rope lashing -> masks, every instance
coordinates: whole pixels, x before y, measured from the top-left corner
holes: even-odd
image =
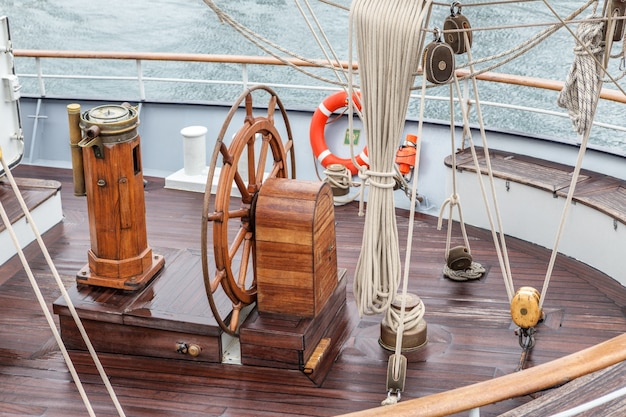
[[[593,119],[600,86],[598,82],[599,73],[598,64],[604,51],[603,42],[603,21],[584,21],[579,24],[577,33],[580,43],[574,49],[575,58],[565,82],[564,86],[558,96],[557,103],[560,107],[566,108],[577,133],[581,135],[590,129]]]

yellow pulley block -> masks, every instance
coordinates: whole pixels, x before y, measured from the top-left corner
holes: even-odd
[[[524,330],[536,326],[538,322],[542,319],[543,313],[539,303],[540,299],[540,295],[539,291],[531,287],[521,287],[516,293],[511,301],[510,312],[514,323]]]

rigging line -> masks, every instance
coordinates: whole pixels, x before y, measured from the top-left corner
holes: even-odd
[[[361,314],[374,314],[388,309],[397,290],[400,276],[400,259],[398,248],[398,238],[393,200],[394,172],[394,158],[408,105],[409,89],[413,81],[413,72],[418,64],[417,55],[406,53],[416,49],[420,32],[414,29],[420,13],[418,5],[409,0],[405,0],[403,4],[409,12],[405,14],[399,14],[397,9],[373,0],[356,1],[351,12],[357,40],[357,50],[359,54],[364,123],[367,132],[371,169],[365,172],[370,185],[362,248],[355,272],[355,295]],[[390,77],[390,70],[395,75]]]
[[[340,60],[335,51],[320,23],[312,9],[308,0],[304,0],[305,4],[324,40],[333,57],[334,61],[330,57],[317,34],[314,29],[300,4],[299,0],[294,0],[294,2],[298,8],[310,31],[336,76],[339,83],[343,83],[339,73],[346,77],[345,71],[338,71],[338,68],[341,68]]]
[[[400,315],[397,319],[399,324],[396,333],[396,338],[395,355],[401,355],[402,349],[402,341],[404,330],[409,330],[418,326],[424,315],[425,311],[423,303],[420,298],[419,304],[410,311],[407,318],[406,307],[406,302],[408,291],[408,285],[415,217],[415,208],[416,202],[420,152],[421,152],[421,137],[423,125],[425,97],[425,88],[423,88],[421,97],[419,121],[418,126],[418,140],[416,144],[415,164],[413,174],[411,194],[411,199],[405,256],[405,262],[403,276],[403,285],[400,311]],[[394,378],[400,378],[400,361],[394,361]],[[391,307],[387,312],[393,315],[396,314]],[[427,0],[425,7],[430,8],[429,1]],[[423,77],[422,82],[424,86],[427,77]],[[411,327],[405,327],[406,322],[411,323]],[[390,319],[388,323],[394,323]]]
[[[448,33],[453,32],[473,32],[492,31],[506,29],[518,29],[540,27],[548,26],[544,31],[548,30],[555,25],[560,28],[564,24],[560,21],[550,21],[546,22],[523,23],[493,26],[474,26],[468,29],[458,28],[460,29],[448,29],[444,32]],[[598,21],[603,21],[608,20],[604,17],[586,18],[577,19],[565,17],[564,21],[570,23],[575,24]],[[577,11],[583,8],[582,12],[592,3],[596,2],[598,0],[591,0],[572,13],[574,17],[581,13]],[[619,17],[614,20],[621,20],[626,19],[623,17]],[[434,32],[433,28],[428,31]]]
[[[479,7],[486,6],[503,5],[507,4],[528,3],[540,1],[543,0],[504,0],[500,1],[483,2],[473,3],[469,3],[463,2],[463,8],[468,7]],[[440,6],[450,7],[450,3],[445,3],[433,2],[433,5]]]
[[[0,162],[18,201],[44,256],[60,290],[64,297],[80,332],[90,352],[102,379],[117,410],[120,417],[124,417],[125,415],[105,372],[89,340],[60,277],[24,200],[12,174],[3,156],[0,147]],[[71,359],[58,331],[28,262],[26,258],[2,203],[0,201],[0,215],[8,230],[35,294],[50,328],[59,347],[70,372],[90,416],[96,416]]]
[[[456,162],[456,153],[455,146],[456,142],[455,135],[454,106],[454,97],[452,83],[449,86],[449,99],[450,121],[450,135],[452,166],[452,195],[443,202],[440,211],[438,219],[437,229],[441,230],[443,219],[443,213],[446,206],[449,206],[449,212],[445,251],[446,259],[449,252],[452,238],[452,230],[453,208],[457,207],[459,214],[459,221],[465,246],[471,255],[471,251],[462,214],[461,204],[457,189]],[[463,130],[465,133],[465,126]]]
[[[545,40],[556,32],[565,23],[552,23],[551,26],[538,33],[515,47],[491,56],[481,58],[474,61],[470,59],[468,63],[458,66],[459,69],[467,67],[471,65],[477,65],[510,55],[511,56],[502,61],[477,71],[475,70],[471,71],[476,75],[479,75],[497,68],[510,62],[527,52]],[[590,0],[565,18],[568,21],[570,21],[587,9],[587,8],[597,0]],[[466,78],[469,78],[469,74]]]
[[[327,0],[316,0],[321,3],[322,3],[348,11],[350,10],[350,8],[346,6]]]
[[[530,50],[556,32],[562,25],[561,23],[549,23],[550,27],[532,37],[526,41],[515,47],[497,54],[482,58],[457,66],[458,70],[471,65],[475,65],[501,58],[508,55],[513,54],[505,60],[498,62],[480,70],[473,69],[473,75],[479,75],[495,69],[512,61]],[[577,16],[587,9],[592,4],[598,0],[589,0],[589,1],[567,16],[565,20],[571,21]],[[460,78],[460,80],[468,79],[472,74]],[[481,28],[472,28],[472,31],[481,30]],[[506,28],[504,25],[498,28]],[[490,30],[496,28],[484,28]],[[511,28],[517,27],[512,24]],[[411,89],[418,89],[418,87],[414,87]],[[542,1],[540,0],[531,0],[534,1]]]
[[[604,79],[598,75],[597,70],[604,71],[604,67],[599,64],[599,60],[595,55],[592,63],[589,59],[583,61],[583,57],[590,58],[589,48],[585,48],[585,55],[581,50],[577,52],[577,59],[572,66],[569,76],[573,80],[569,88],[562,90],[559,99],[569,111],[576,103],[571,96],[569,89],[576,89],[576,98],[584,103],[589,103],[588,116],[592,122],[596,112],[599,100],[599,96]],[[564,229],[565,223],[579,177],[585,152],[592,127],[592,123],[585,123],[583,133],[578,126],[578,137],[582,136],[579,152],[560,220],[539,301],[539,307],[541,310],[546,295],[556,259],[558,248]],[[582,37],[589,37],[589,43],[600,38],[596,35],[601,34],[601,25],[592,26],[588,24],[587,27],[582,25],[577,28]],[[589,89],[587,84],[581,86],[580,76],[586,74],[595,80],[595,91]],[[610,50],[610,42],[605,49],[598,48],[595,52],[599,55],[603,53],[606,57]],[[588,68],[594,64],[596,73],[588,74],[593,70]],[[584,45],[583,41],[578,41],[579,46]],[[582,98],[577,95],[582,92]]]
[[[48,324],[61,351],[69,371],[86,408],[89,416],[96,416],[82,384],[59,334],[53,319],[48,309],[45,301],[26,259],[19,242],[2,203],[0,201],[0,216],[5,224],[22,263],[27,274],[28,278]]]
[[[330,67],[337,77],[338,81],[344,88],[346,91],[346,83],[349,81],[345,70],[337,71],[343,67],[341,67],[340,60],[332,45],[310,5],[309,0],[304,0],[311,15],[318,29],[321,33],[327,46],[330,50],[334,58],[336,65],[333,65],[333,61],[331,60],[314,30],[300,5],[298,0],[294,0],[301,13],[301,14],[308,26],[311,33],[317,41],[318,45],[326,57]],[[349,140],[350,146],[351,158],[354,165],[358,167],[358,163],[355,158],[353,148],[353,142]],[[356,107],[350,111],[356,111],[360,118],[362,116],[361,111]],[[348,100],[359,99],[358,96],[348,95]],[[342,81],[339,73],[343,74],[346,78],[345,82]]]
[[[269,55],[280,61],[285,65],[290,67],[314,79],[333,85],[337,85],[343,87],[343,84],[328,78],[313,73],[287,60],[259,42],[263,42],[275,49],[288,55],[323,69],[331,69],[312,60],[290,51],[276,44],[265,38],[241,24],[227,14],[215,4],[213,0],[202,0],[206,5],[213,10],[221,21],[228,24],[245,38]]]
[[[506,273],[505,277],[508,281],[512,290],[513,284],[513,280],[510,265],[504,230],[498,202],[496,196],[495,182],[492,169],[484,123],[479,97],[477,81],[475,77],[471,77],[472,87],[474,93],[476,106],[476,111],[478,119],[486,165],[488,171],[489,181],[496,219],[500,233],[500,243],[502,250],[502,254]],[[472,61],[472,52],[470,47],[467,51],[469,61]],[[513,292],[509,293],[509,301],[512,300]],[[467,36],[465,42],[469,44]],[[473,64],[470,69],[473,73]]]
[[[576,44],[581,46],[585,51],[600,67],[603,73],[622,93],[626,95],[626,93],[618,83],[616,79],[608,73],[607,67],[609,54],[604,54],[604,59],[602,63],[588,48],[588,47],[579,37],[559,15],[555,9],[546,0],[542,0],[548,8],[570,33],[576,41]],[[607,35],[608,43],[606,48],[607,52],[611,50],[612,38],[612,31],[607,31]],[[601,19],[590,19],[590,22],[601,21],[607,20],[607,18],[605,17]],[[594,8],[593,13],[595,13],[596,7]],[[614,29],[613,24],[611,29]],[[596,1],[596,6],[597,6],[597,0]]]
[[[512,300],[515,293],[511,271],[508,261],[508,254],[505,255],[502,247],[498,240],[498,236],[487,194],[481,173],[481,169],[476,152],[476,148],[469,126],[468,114],[465,110],[465,100],[458,100],[461,107],[461,113],[463,116],[463,130],[467,135],[469,141],[472,158],[478,179],[478,182],[485,207],[487,218],[498,260],[509,302]],[[454,73],[454,82],[458,96],[462,98],[461,89],[457,76]],[[482,135],[485,143],[484,129],[481,127],[481,137]],[[504,232],[500,229],[502,240],[504,240]],[[476,100],[477,108],[481,104]],[[491,173],[490,164],[487,171]],[[482,127],[482,118],[479,121]],[[493,183],[493,174],[490,178]],[[485,155],[489,156],[486,150]]]

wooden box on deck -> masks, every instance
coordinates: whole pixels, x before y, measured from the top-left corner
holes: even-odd
[[[303,317],[315,317],[321,310],[337,286],[337,262],[334,211],[332,191],[327,183],[276,178],[267,180],[259,192],[255,217],[256,221],[255,230],[256,237],[258,308],[259,313],[279,313]]]

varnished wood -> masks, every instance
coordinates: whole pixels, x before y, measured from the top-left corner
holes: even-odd
[[[339,352],[335,355],[320,386],[299,370],[157,358],[145,356],[101,353],[100,358],[128,416],[210,416],[214,415],[259,416],[293,415],[328,416],[375,408],[386,396],[385,383],[389,353],[378,345],[381,316],[358,317],[352,291],[353,273],[360,250],[363,222],[355,204],[335,208],[338,268],[345,268],[347,301],[343,311],[351,329]],[[425,303],[429,340],[424,348],[408,354],[407,384],[400,403],[514,373],[521,352],[510,316],[509,305],[489,232],[468,226],[473,258],[488,269],[483,279],[462,283],[443,278],[445,232],[436,230],[436,219],[417,213],[410,271],[409,291],[418,294]],[[0,411],[9,415],[34,416],[83,416],[86,412],[43,318],[18,259],[14,258],[0,268]],[[626,329],[626,291],[616,281],[575,260],[558,255],[548,298],[544,303],[545,321],[537,326],[536,342],[526,366],[532,368],[623,334]],[[174,252],[191,258],[199,256],[202,194],[163,189],[163,179],[149,178],[145,189],[147,230],[153,247],[170,258]],[[89,241],[85,199],[73,195],[71,170],[19,166],[14,172],[15,176],[53,179],[62,182],[64,221],[44,236],[66,287],[75,286],[74,274],[83,264]],[[511,266],[521,285],[541,287],[550,252],[513,238],[507,241]],[[116,415],[90,358],[76,350],[71,355],[98,415]],[[38,249],[32,245],[25,249],[36,277],[50,305],[59,295]],[[481,407],[481,416],[495,416],[533,401],[541,392]],[[131,318],[138,322],[151,315],[167,316],[160,298],[145,297]],[[202,317],[198,302],[204,295],[202,291],[178,298],[182,306]],[[408,212],[397,211],[399,235],[407,234]],[[197,263],[185,262],[180,275],[197,273]],[[585,388],[575,393],[578,401],[588,399]],[[623,382],[625,368],[621,367],[613,377]],[[177,289],[175,280],[163,292],[173,294]],[[549,409],[555,412],[569,408],[565,403]],[[516,415],[536,416],[534,411]]]
[[[58,59],[69,58],[111,60],[145,60],[168,61],[201,62],[247,64],[280,66],[285,65],[292,65],[300,67],[307,67],[326,66],[328,61],[304,60],[293,58],[283,58],[279,59],[268,56],[254,56],[180,53],[104,51],[86,51],[68,50],[64,51],[52,50],[40,50],[14,49],[13,54],[17,57],[48,58]],[[479,80],[508,84],[527,86],[555,91],[560,91],[563,87],[563,82],[554,80],[548,80],[512,74],[504,74],[497,72],[485,72],[474,76]],[[626,103],[626,96],[617,90],[602,88],[600,98],[623,103]],[[358,71],[358,63],[351,63],[342,60],[337,66],[346,69],[351,66]],[[456,70],[457,77],[464,77],[470,73],[466,70]]]
[[[295,158],[292,145],[293,140],[285,109],[275,92],[268,87],[259,85],[245,90],[233,104],[223,124],[215,144],[207,178],[207,184],[213,184],[218,155],[223,158],[214,200],[211,193],[205,193],[202,214],[202,265],[206,291],[214,315],[223,330],[232,336],[238,335],[239,316],[242,308],[257,301],[256,267],[255,206],[258,194],[267,178],[295,178]],[[219,285],[233,303],[232,313],[228,323],[219,314],[213,301],[213,294]],[[224,141],[224,136],[231,124],[232,119],[241,104],[245,104],[246,114],[244,122],[227,146]],[[270,95],[266,115],[254,116],[253,93],[259,90]],[[274,115],[278,108],[287,131],[282,139],[274,123]],[[212,245],[216,273],[209,272],[208,253]],[[235,189],[239,192],[238,207],[231,210],[231,195]],[[247,166],[247,172],[240,171],[239,160]],[[213,240],[208,240],[210,220]],[[232,231],[235,222],[239,222],[238,230]],[[292,164],[287,162],[288,154]]]
[[[337,262],[333,199],[330,186],[325,183],[284,179],[272,179],[266,181],[260,192],[256,208],[256,226],[258,308],[260,312],[289,314],[304,317],[315,317],[321,310],[337,285]]]
[[[490,159],[494,177],[509,180],[551,192],[561,197],[566,197],[568,192],[571,180],[572,167],[557,163],[508,152],[490,150]],[[614,218],[626,225],[626,181],[582,169],[580,173],[573,198],[573,202],[579,202]],[[469,148],[457,154],[457,169],[476,172],[470,150]],[[476,148],[480,169],[483,174],[487,172],[484,153],[482,148]],[[448,156],[445,160],[446,165],[451,166],[452,158]]]
[[[130,290],[142,289],[159,271],[163,267],[165,260],[161,255],[153,254],[152,248],[148,245],[145,215],[145,204],[140,152],[140,137],[136,134],[132,139],[119,142],[104,143],[100,145],[100,155],[95,154],[96,147],[85,147],[82,152],[83,160],[91,246],[86,255],[87,264],[77,272],[76,279],[82,284]]]
[[[517,372],[448,392],[436,394],[419,399],[402,402],[392,406],[378,408],[344,415],[354,417],[442,417],[505,400],[513,396],[529,394],[566,383],[589,373],[612,366],[626,360],[626,334],[622,334],[606,342],[560,359]]]
[[[499,417],[515,417],[532,415],[539,416],[546,416],[553,415],[564,409],[568,410],[585,404],[587,395],[599,398],[624,387],[624,374],[626,367],[626,361],[617,364],[581,377],[574,380],[545,394],[537,399],[515,409],[505,413]],[[622,417],[626,406],[626,396],[611,401],[577,414],[577,417],[592,417],[600,415],[604,417]],[[581,398],[580,392],[587,394]]]

